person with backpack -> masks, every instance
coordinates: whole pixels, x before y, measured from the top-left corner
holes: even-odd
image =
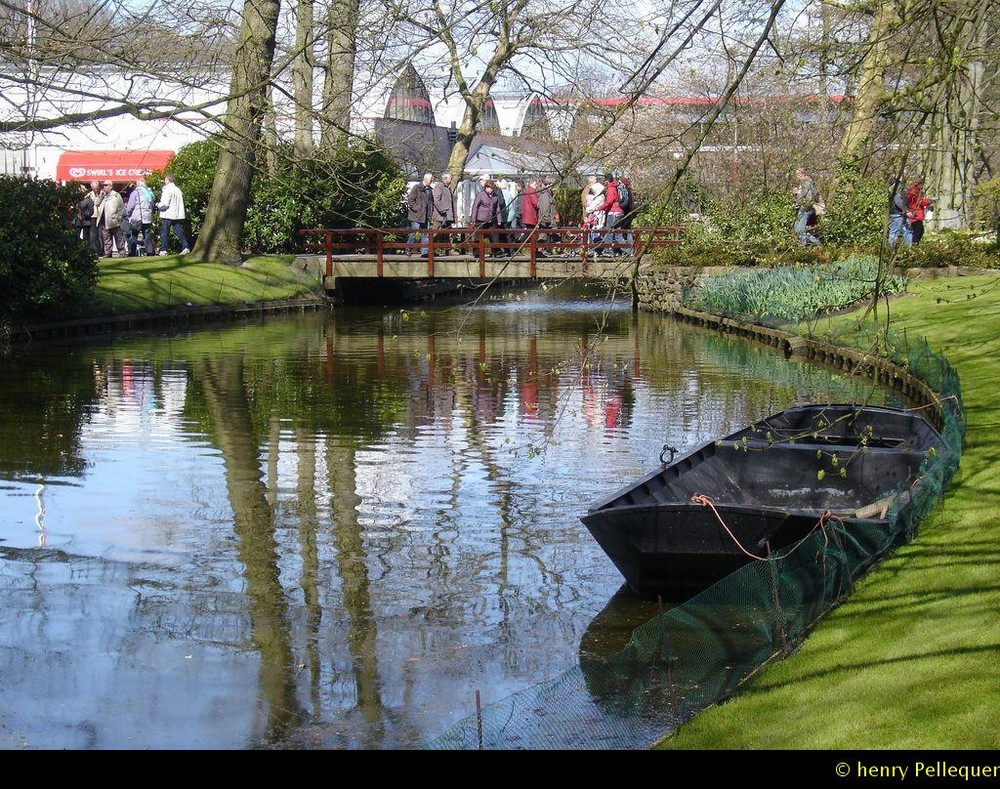
[[[623,254],[633,255],[633,235],[631,231],[633,221],[635,214],[635,200],[631,180],[624,176],[620,176],[618,182],[618,191],[619,203],[623,210],[623,215],[618,227],[623,230],[627,246],[622,250]]]
[[[598,254],[602,256],[615,256],[625,254],[626,237],[620,232],[620,224],[624,216],[624,212],[619,201],[618,190],[618,185],[611,172],[605,174],[604,199],[601,209],[605,214],[605,231],[603,244],[604,248]]]
[[[904,187],[900,178],[894,176],[889,182],[888,199],[889,204],[888,211],[889,224],[888,235],[888,246],[893,247],[904,240],[906,235],[909,231],[907,217],[907,213],[909,209]]]
[[[820,244],[819,238],[809,231],[809,227],[815,226],[817,217],[815,205],[820,202],[820,195],[813,179],[803,168],[796,168],[794,173],[798,184],[792,189],[796,218],[793,229],[802,244],[806,246]]]

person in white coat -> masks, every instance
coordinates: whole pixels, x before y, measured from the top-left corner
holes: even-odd
[[[168,174],[164,179],[164,184],[157,207],[160,212],[161,226],[161,246],[159,254],[163,256],[168,254],[169,234],[172,228],[181,246],[180,254],[188,254],[190,251],[182,223],[185,217],[185,209],[182,191],[176,186],[173,176]]]

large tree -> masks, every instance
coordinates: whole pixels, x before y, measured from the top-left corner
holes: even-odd
[[[220,136],[220,155],[202,229],[190,259],[194,261],[209,261],[237,265],[242,262],[242,242],[253,177],[259,159],[262,122],[268,107],[268,93],[279,12],[279,0],[248,0],[244,7],[242,28],[234,59],[223,132]]]
[[[522,90],[549,96],[557,84],[562,87],[581,57],[601,63],[611,73],[638,56],[633,40],[626,42],[609,30],[622,27],[616,21],[632,12],[591,0],[559,0],[544,3],[537,0],[503,0],[486,4],[467,0],[433,0],[429,8],[416,8],[404,0],[392,0],[393,15],[401,20],[400,29],[411,59],[424,71],[439,71],[445,94],[458,93],[464,110],[448,164],[449,172],[462,173],[494,90],[503,81]]]

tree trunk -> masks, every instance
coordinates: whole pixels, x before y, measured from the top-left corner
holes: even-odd
[[[273,96],[273,85],[269,85],[267,91],[268,98],[262,133],[265,153],[264,158],[265,171],[269,177],[273,177],[277,171],[277,151],[279,142]]]
[[[495,55],[491,63],[475,88],[465,96],[465,111],[449,158],[448,171],[454,174],[460,180],[476,134],[492,88],[498,78],[500,70],[509,59],[512,51],[505,54]]]
[[[987,77],[986,65],[981,58],[988,49],[988,36],[991,28],[981,8],[978,15],[955,16],[946,28],[952,42],[952,62],[956,63],[946,83],[948,89],[934,107],[938,110],[930,118],[929,155],[925,175],[925,189],[935,198],[934,219],[928,226],[935,229],[968,227],[969,221],[969,207],[982,145],[980,137]]]
[[[845,173],[856,173],[866,145],[871,137],[876,119],[883,108],[886,94],[885,85],[886,71],[890,62],[889,50],[893,34],[896,30],[900,21],[892,2],[880,2],[877,7],[868,39],[867,52],[862,62],[860,75],[851,112],[851,117],[841,143],[839,157],[840,169],[838,179]],[[843,184],[837,180],[831,193],[827,195],[828,202]]]
[[[478,128],[479,120],[482,115],[485,99],[481,101],[467,100],[461,124],[457,131],[457,136],[450,155],[447,172],[455,174],[456,179],[461,180],[465,165],[471,149],[472,143]],[[478,95],[478,86],[474,92],[473,97]]]
[[[295,103],[294,151],[297,156],[305,158],[314,147],[313,128],[313,85],[314,63],[313,47],[314,41],[313,23],[314,11],[314,0],[298,0],[296,26],[296,54],[292,71],[293,94]]]
[[[359,0],[332,0],[328,17],[328,41],[326,71],[323,93],[323,100],[319,118],[322,147],[333,147],[349,132],[351,114],[357,44],[356,40]]]
[[[262,121],[267,107],[267,89],[275,48],[275,38],[280,5],[279,0],[248,0],[244,8],[242,29],[233,64],[231,83],[218,164],[202,228],[195,247],[188,259],[197,262],[211,261],[233,265],[241,264],[244,229],[259,145]]]
[[[236,555],[243,567],[242,578],[247,598],[251,641],[257,653],[259,666],[259,692],[262,711],[266,716],[266,732],[273,740],[286,736],[303,720],[304,712],[295,694],[295,683],[289,671],[293,661],[290,624],[279,572],[279,552],[275,532],[274,513],[267,500],[267,493],[260,466],[258,437],[255,433],[246,392],[243,357],[230,355],[211,361],[196,361],[192,367],[192,378],[200,388],[214,431],[215,443],[221,453],[228,496],[232,510]]]

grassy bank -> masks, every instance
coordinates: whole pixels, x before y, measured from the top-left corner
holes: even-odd
[[[914,281],[909,288],[911,295],[891,302],[892,325],[927,338],[933,350],[943,351],[960,376],[967,419],[966,447],[950,490],[912,543],[905,545],[859,583],[854,595],[820,622],[797,654],[762,671],[745,693],[697,717],[658,746],[667,749],[995,749],[1000,746],[1000,707],[997,614],[1000,609],[1000,545],[996,513],[1000,504],[1000,479],[994,466],[1000,454],[993,428],[1000,424],[1000,277],[987,275]],[[844,315],[812,330],[816,333],[841,332],[853,318]]]
[[[164,310],[188,306],[228,305],[283,300],[306,296],[317,291],[316,273],[303,270],[292,256],[250,258],[242,267],[206,263],[190,264],[178,256],[101,259],[97,290],[92,302],[82,306],[83,316],[94,316]]]

